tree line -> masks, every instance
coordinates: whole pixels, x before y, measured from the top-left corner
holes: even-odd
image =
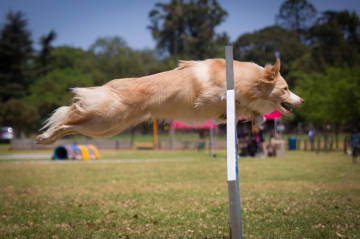
[[[41,124],[57,107],[71,103],[72,94],[70,89],[76,87],[84,87],[104,84],[110,80],[129,77],[138,77],[172,69],[177,66],[178,60],[201,60],[211,58],[224,58],[224,45],[230,44],[234,45],[234,59],[241,61],[251,61],[263,66],[267,63],[274,63],[277,57],[282,60],[281,73],[294,91],[305,99],[306,103],[300,108],[294,109],[294,116],[287,120],[295,122],[309,122],[320,125],[326,123],[350,123],[360,119],[360,21],[357,13],[346,10],[318,12],[308,0],[288,0],[284,1],[275,17],[274,24],[253,32],[240,35],[234,42],[230,42],[228,34],[215,32],[215,28],[226,20],[228,13],[217,0],[172,0],[168,3],[157,3],[149,12],[149,32],[156,42],[156,49],[135,50],[128,46],[125,40],[119,36],[107,37],[99,37],[87,50],[68,46],[53,47],[52,43],[58,34],[53,30],[39,38],[40,50],[35,50],[25,13],[9,11],[5,17],[5,21],[0,31],[0,125],[16,126],[17,132],[29,133],[39,128]]]

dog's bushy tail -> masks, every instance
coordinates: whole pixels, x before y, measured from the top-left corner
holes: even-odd
[[[90,88],[74,88],[70,89],[76,94],[73,98],[73,104],[70,106],[65,106],[61,107],[54,111],[51,117],[44,122],[45,125],[39,130],[42,130],[48,128],[47,132],[65,120],[75,111],[79,112],[83,115],[89,112],[101,112],[105,107],[109,107],[108,102],[116,100],[116,97],[109,91],[102,87],[92,87]]]
[[[70,107],[68,106],[64,106],[55,110],[51,117],[44,122],[45,125],[40,129],[40,131],[46,128],[48,128],[47,131],[51,130],[53,128],[59,124],[63,121],[68,117],[68,113],[70,109]]]
[[[104,107],[103,103],[107,102],[108,99],[111,95],[105,90],[101,87],[94,87],[90,88],[74,88],[70,89],[75,93],[75,95],[73,99],[73,104],[79,112],[88,112],[93,111],[100,110]]]

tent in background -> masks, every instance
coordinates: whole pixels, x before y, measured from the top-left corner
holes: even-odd
[[[264,117],[267,119],[273,119],[274,121],[274,128],[276,133],[277,129],[277,126],[280,121],[280,125],[281,123],[282,113],[277,110],[273,111],[273,112],[269,114],[265,114]],[[282,139],[282,130],[280,134],[280,135]]]
[[[277,111],[279,110],[274,110],[273,112],[269,114],[265,114],[264,117],[267,119],[280,119],[282,116],[281,112]]]
[[[209,129],[210,133],[210,143],[209,147],[210,151],[210,156],[214,155],[213,154],[213,144],[214,146],[213,139],[213,129],[218,127],[217,126],[211,119],[203,124],[196,123],[192,124],[188,124],[175,120],[176,121],[171,121],[170,126],[170,138],[171,136],[170,147],[172,151],[174,148],[174,134],[175,129],[187,129],[185,128],[192,129]]]
[[[200,129],[204,129],[217,128],[217,125],[211,120],[210,120],[203,124],[196,124],[198,123],[190,124],[183,123],[181,122],[176,120],[171,122],[171,127],[176,128],[187,128]]]

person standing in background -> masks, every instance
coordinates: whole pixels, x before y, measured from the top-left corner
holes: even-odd
[[[313,141],[314,137],[314,130],[310,129],[312,130],[309,130],[308,136],[311,143]]]
[[[267,157],[268,156],[268,152],[266,144],[264,135],[264,131],[265,127],[263,123],[260,127],[259,125],[259,129],[260,143],[261,147],[263,156]]]
[[[360,134],[357,128],[354,128],[353,133],[351,135],[350,141],[350,145],[352,148],[352,153],[351,153],[353,157],[353,164],[356,164],[356,159],[357,157],[360,153]]]

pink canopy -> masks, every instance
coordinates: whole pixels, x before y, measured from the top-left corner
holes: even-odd
[[[217,125],[212,122],[212,120],[208,120],[205,124],[196,124],[198,123],[192,124],[193,125],[183,123],[179,121],[172,121],[171,123],[171,127],[176,128],[194,128],[209,129],[210,127],[215,128],[217,128]]]
[[[173,121],[171,122],[171,126],[174,128],[195,128],[200,129],[198,128],[205,129],[209,129],[210,127],[215,128],[217,128],[217,125],[212,122],[212,120],[210,120],[203,124],[196,124],[198,123],[190,124],[186,124],[182,122],[178,121]],[[266,114],[263,116],[267,119],[278,119],[282,117],[282,113],[277,110],[276,110],[269,114]]]
[[[280,113],[278,110],[276,110],[274,111],[273,112],[269,114],[266,114],[263,116],[267,119],[277,119],[282,117],[281,111]]]

